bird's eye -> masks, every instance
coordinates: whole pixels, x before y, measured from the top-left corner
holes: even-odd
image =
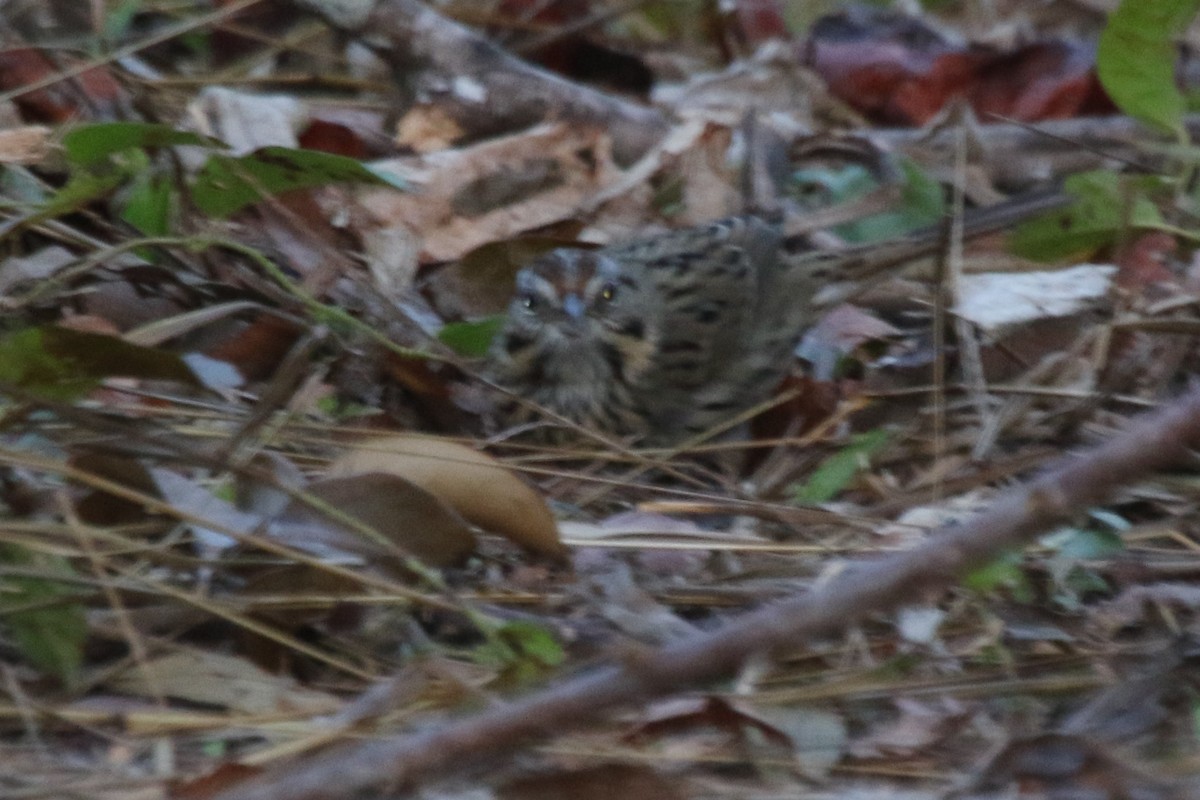
[[[519,301],[522,307],[527,310],[532,310],[537,306],[538,299],[536,295],[532,293],[524,293],[519,297]]]
[[[606,301],[612,301],[615,297],[617,289],[614,283],[607,283],[601,288],[600,297]]]

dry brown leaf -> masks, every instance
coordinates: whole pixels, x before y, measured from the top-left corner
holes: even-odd
[[[733,174],[735,170],[729,162],[729,151],[733,133],[729,129],[710,125],[694,145],[679,153],[673,167],[683,184],[678,222],[685,225],[698,225],[739,211],[743,205],[741,193]]]
[[[495,796],[501,800],[551,800],[568,797],[578,800],[609,800],[615,796],[626,800],[678,800],[693,795],[687,791],[686,782],[677,776],[664,777],[648,766],[605,763],[590,767],[557,771],[519,777],[497,787]]]
[[[155,698],[167,697],[250,714],[294,713],[307,715],[331,713],[340,707],[340,701],[331,695],[300,686],[294,679],[266,672],[244,658],[192,649],[181,649],[141,663],[134,663],[107,682],[108,688],[130,694]]]
[[[33,125],[0,131],[0,163],[11,164],[38,164],[45,159],[49,151],[49,143],[50,129],[44,126]]]
[[[450,261],[487,242],[508,239],[517,234],[566,219],[615,174],[603,135],[558,124],[543,126],[462,149],[438,151],[419,158],[379,164],[420,185],[419,191],[403,194],[392,189],[363,189],[359,203],[367,219],[360,225],[363,234],[385,232],[398,226],[422,236],[424,257],[434,261]]]
[[[386,542],[370,542],[357,532],[349,531],[325,518],[321,513],[298,502],[291,505],[270,529],[274,538],[284,538],[293,546],[309,548],[318,538],[322,544],[358,554],[385,556],[396,555],[388,546],[393,545],[402,553],[413,555],[434,566],[446,566],[459,563],[475,550],[476,541],[464,519],[437,496],[397,473],[387,470],[364,470],[362,474],[335,476],[315,483],[307,488],[306,492],[372,528],[386,538]],[[295,541],[295,535],[305,536],[305,542]]]
[[[395,143],[402,147],[411,147],[415,152],[423,154],[447,148],[464,135],[463,129],[444,109],[433,105],[415,105],[401,119],[397,125]]]
[[[214,770],[196,778],[175,785],[171,790],[170,796],[175,800],[208,800],[221,792],[229,789],[262,773],[263,767],[254,767],[230,761],[220,763]],[[127,800],[131,800],[127,789],[122,789],[122,796]],[[156,798],[162,796],[156,794],[152,796]]]
[[[334,462],[328,475],[336,477],[381,472],[400,476],[431,493],[481,528],[504,536],[527,550],[556,558],[564,558],[566,550],[559,538],[554,519],[541,497],[509,470],[484,453],[445,439],[418,435],[398,435],[373,439]]]
[[[148,470],[142,462],[126,456],[84,452],[71,458],[72,465],[83,472],[101,477],[116,484],[153,496],[157,495],[156,488]],[[75,512],[86,522],[96,525],[114,525],[144,520],[146,515],[145,509],[141,504],[98,489],[89,489],[76,499]]]
[[[651,150],[636,163],[622,172],[618,177],[590,196],[584,206],[584,211],[589,213],[597,211],[614,199],[627,195],[637,187],[645,185],[671,161],[695,147],[697,143],[712,127],[704,118],[686,119],[676,126]],[[644,215],[644,209],[639,202],[638,209]]]
[[[858,739],[850,747],[851,754],[862,759],[896,757],[905,758],[914,756],[925,752],[934,745],[958,734],[970,719],[968,709],[956,700],[947,697],[940,701],[926,702],[900,697],[894,701],[900,713],[894,720],[880,725],[868,735]]]
[[[437,310],[447,319],[477,317],[504,312],[515,290],[515,277],[518,271],[537,257],[555,248],[578,246],[577,242],[565,238],[545,236],[524,236],[514,239],[491,242],[473,250],[454,263],[437,270],[425,284],[427,294]]]
[[[227,319],[246,312],[262,309],[262,304],[249,300],[238,300],[225,303],[219,303],[149,321],[126,332],[123,338],[131,343],[149,347],[159,346],[168,341],[197,331],[215,322]]]

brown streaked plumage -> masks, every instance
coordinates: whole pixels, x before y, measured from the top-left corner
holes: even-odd
[[[791,352],[812,315],[812,297],[827,281],[861,278],[936,251],[941,237],[933,230],[888,242],[833,251],[790,252],[776,224],[747,215],[595,250],[558,249],[541,257],[517,274],[517,292],[488,356],[487,373],[493,380],[529,402],[515,409],[513,423],[537,418],[531,408],[543,407],[585,427],[654,444],[675,443],[710,429],[766,399],[792,365]],[[968,236],[996,230],[1066,202],[1060,193],[1044,193],[968,213],[964,226]]]

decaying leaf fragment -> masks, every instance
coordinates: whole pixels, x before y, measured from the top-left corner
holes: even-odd
[[[336,461],[328,472],[331,477],[380,473],[400,476],[434,495],[475,525],[506,537],[524,549],[559,559],[565,554],[553,517],[540,496],[510,471],[486,454],[446,439],[419,435],[397,435],[368,440]]]
[[[363,191],[359,196],[359,207],[368,221],[363,227],[369,231],[387,231],[399,226],[420,235],[424,260],[449,261],[460,257],[475,247],[567,219],[582,202],[616,177],[605,137],[593,131],[576,130],[562,124],[550,124],[460,149],[438,151],[419,157],[381,163],[376,167],[401,175],[421,188],[408,195],[390,190]]]

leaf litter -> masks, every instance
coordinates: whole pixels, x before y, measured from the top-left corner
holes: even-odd
[[[407,63],[422,92],[403,98],[342,70],[342,43],[318,17],[298,18],[274,3],[222,12],[242,28],[199,27],[206,45],[148,46],[146,29],[196,19],[200,9],[111,11],[105,37],[133,48],[123,60],[47,60],[37,33],[15,14],[6,86],[11,155],[3,159],[0,290],[8,318],[0,348],[3,619],[0,634],[10,726],[1,743],[22,792],[52,796],[90,785],[104,793],[222,795],[222,764],[289,766],[338,742],[426,729],[601,661],[637,669],[652,647],[704,635],[769,602],[826,585],[854,564],[912,547],[949,520],[961,525],[1054,456],[1112,437],[1134,415],[1187,387],[1197,362],[1195,282],[1184,253],[1196,236],[1179,194],[1189,157],[1129,142],[1085,113],[1116,108],[1182,138],[1195,124],[1175,101],[1173,36],[1190,11],[1146,20],[1127,1],[1108,27],[1090,10],[1058,2],[1073,34],[1054,40],[1049,22],[1018,6],[985,24],[967,3],[936,16],[835,8],[821,20],[796,20],[788,3],[711,4],[693,18],[661,3],[613,12],[608,3],[502,3],[484,20],[462,4],[423,17],[431,37],[487,36],[516,50],[531,29],[610,59],[601,115],[582,64],[543,44],[510,97],[495,96],[510,61],[474,77],[383,27],[372,42]],[[1130,486],[1022,552],[1010,551],[948,591],[928,592],[797,646],[776,663],[750,658],[719,683],[631,708],[579,730],[555,730],[546,746],[490,774],[465,769],[458,781],[508,797],[628,796],[957,797],[1189,797],[1195,788],[1194,478],[1184,470]],[[633,443],[537,445],[492,425],[496,400],[476,363],[521,263],[550,245],[603,244],[746,209],[748,175],[764,161],[787,213],[841,201],[888,179],[856,165],[792,160],[802,142],[837,132],[926,182],[887,217],[810,236],[822,248],[943,212],[938,181],[949,176],[981,198],[1011,191],[1018,161],[1065,180],[1079,203],[966,253],[961,277],[878,287],[820,319],[774,409],[742,433],[676,452],[646,452]],[[1021,147],[992,114],[1036,123],[1062,118],[1075,149],[1068,162],[1047,137]],[[306,91],[278,90],[291,81],[283,52],[309,70]],[[63,4],[48,4],[65,29],[97,36]],[[1121,38],[1149,43],[1143,71],[1119,50]],[[1010,48],[998,33],[1019,26],[1046,32]],[[959,130],[965,163],[930,143]],[[1160,105],[1142,105],[1139,87],[1158,74]],[[953,96],[965,96],[979,120],[946,111]],[[1121,159],[1157,165],[1146,175],[1113,167]],[[78,77],[13,95],[66,69]],[[309,24],[303,47],[276,35]],[[116,112],[137,94],[140,120]],[[1054,264],[1031,269],[1008,251]],[[44,129],[64,150],[46,154]]]

